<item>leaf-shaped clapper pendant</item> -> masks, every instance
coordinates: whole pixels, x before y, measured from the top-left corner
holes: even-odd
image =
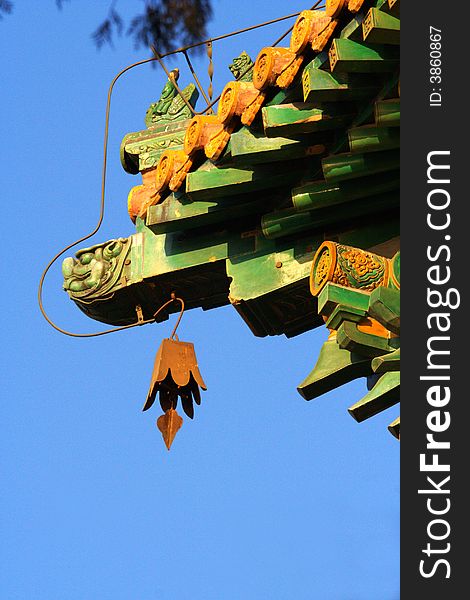
[[[169,451],[176,434],[181,427],[183,423],[182,417],[178,414],[176,410],[172,408],[170,408],[162,415],[157,419],[157,427],[161,432],[166,446]]]
[[[201,401],[199,385],[203,390],[207,389],[199,370],[193,344],[189,342],[183,342],[167,338],[162,341],[156,356],[149,391],[142,411],[148,410],[153,404],[158,392],[161,407],[165,414],[157,419],[157,425],[169,450],[176,434],[182,425],[183,421],[176,411],[177,403],[179,396],[184,411],[188,417],[193,418],[194,414],[194,402],[199,405]]]

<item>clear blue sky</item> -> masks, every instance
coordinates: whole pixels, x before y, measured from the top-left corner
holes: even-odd
[[[97,53],[88,35],[106,14],[108,2],[70,0],[59,12],[53,0],[15,0],[15,12],[0,22],[2,92],[0,96],[3,224],[2,299],[2,460],[0,598],[8,600],[398,600],[399,591],[399,445],[385,428],[398,415],[398,407],[358,426],[346,409],[366,392],[362,380],[307,404],[298,394],[295,387],[310,372],[327,331],[322,328],[295,338],[255,338],[232,307],[186,313],[179,336],[195,343],[201,370],[209,388],[193,422],[186,420],[169,454],[154,423],[159,411],[141,412],[159,340],[168,336],[173,321],[95,339],[77,340],[59,335],[43,321],[36,304],[36,288],[42,267],[57,250],[91,230],[98,212],[106,88],[115,72],[147,53],[135,50],[127,37]],[[107,204],[104,227],[93,242],[133,233],[126,209],[127,191],[140,181],[121,170],[118,144],[125,133],[142,129],[146,106],[157,99],[165,79],[158,70],[141,66],[118,84],[112,109]],[[214,0],[213,36],[309,7],[302,2]],[[56,321],[74,331],[94,331],[99,325],[83,316],[61,291],[60,264],[46,281],[45,305]],[[244,48],[253,54],[274,39],[286,25],[214,45],[217,90],[231,77],[225,65]],[[129,15],[143,3],[120,1],[116,6]],[[203,58],[196,63],[204,73],[207,67]]]

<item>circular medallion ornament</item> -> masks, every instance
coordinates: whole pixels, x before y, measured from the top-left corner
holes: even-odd
[[[238,92],[240,87],[240,82],[229,82],[225,87],[221,95],[218,108],[218,115],[221,122],[225,124],[231,120],[235,114],[236,109]]]
[[[289,48],[266,47],[259,54],[255,63],[253,71],[253,84],[258,90],[262,91],[276,82],[276,78],[296,59],[295,53]]]
[[[338,17],[347,3],[347,0],[326,0],[326,9],[325,11],[327,16],[334,18]]]
[[[332,242],[324,242],[318,249],[313,259],[312,268],[310,278],[310,290],[313,296],[317,296],[326,284],[327,282],[332,280],[335,270],[337,259],[336,245]]]
[[[274,64],[274,59],[273,48],[269,47],[263,49],[259,54],[256,60],[253,71],[253,85],[259,90],[263,90],[274,82],[273,72]]]
[[[199,139],[201,134],[202,128],[202,124],[200,116],[194,116],[189,124],[185,134],[184,143],[184,150],[187,155],[191,155],[195,151],[198,149],[199,143]]]
[[[173,174],[175,161],[175,156],[174,151],[170,150],[166,150],[161,156],[157,165],[155,177],[156,190],[161,191],[165,189],[169,184],[171,178]]]
[[[314,11],[306,10],[301,12],[296,21],[291,35],[290,44],[290,49],[297,54],[300,54],[306,47],[310,40],[312,32],[315,15]]]
[[[387,258],[359,249],[332,242],[324,242],[319,248],[314,256],[310,278],[310,289],[312,294],[317,296],[328,282],[341,286],[370,292],[380,286],[387,286],[389,281],[390,262]]]

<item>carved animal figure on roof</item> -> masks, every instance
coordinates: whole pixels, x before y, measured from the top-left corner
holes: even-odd
[[[170,72],[169,77],[162,91],[158,101],[151,104],[146,113],[145,122],[146,126],[150,127],[159,123],[172,121],[189,118],[193,115],[186,102],[194,108],[199,94],[196,89],[194,84],[190,84],[183,89],[180,95],[175,84],[179,78],[179,69],[175,68]]]
[[[232,64],[229,65],[229,69],[234,76],[236,80],[247,81],[251,81],[252,77],[252,68],[254,63],[248,54],[244,50],[238,57],[234,58]]]

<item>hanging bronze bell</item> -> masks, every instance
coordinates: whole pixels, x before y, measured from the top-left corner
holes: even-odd
[[[201,400],[199,385],[203,390],[207,389],[199,370],[193,344],[168,338],[163,340],[156,355],[149,391],[143,408],[144,412],[152,406],[158,393],[161,407],[165,414],[157,419],[157,425],[161,432],[166,445],[169,450],[177,432],[182,425],[183,420],[176,411],[177,403],[180,397],[183,410],[191,420],[194,416],[194,402],[200,406]]]

